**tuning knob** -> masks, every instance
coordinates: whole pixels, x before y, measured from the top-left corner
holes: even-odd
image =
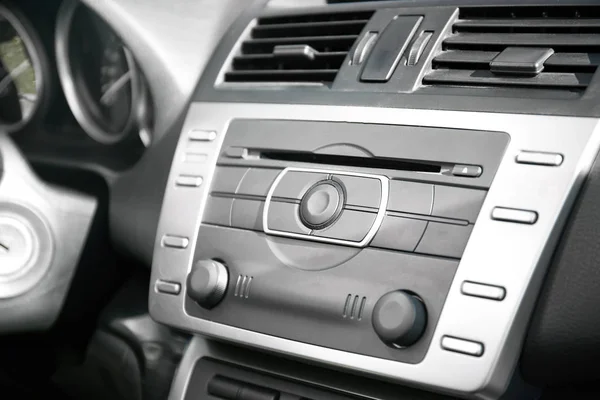
[[[386,294],[378,300],[374,308],[372,316],[372,323],[375,331],[383,342],[392,347],[407,347],[415,343],[422,335],[426,327],[427,315],[426,309],[422,301],[416,296],[404,291],[395,291]]]
[[[204,308],[209,309],[214,307],[223,299],[228,283],[228,272],[225,266],[220,262],[212,260],[200,260],[193,265],[192,269],[187,278],[187,295]]]

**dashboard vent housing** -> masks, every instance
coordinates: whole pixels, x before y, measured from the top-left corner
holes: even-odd
[[[499,7],[461,8],[458,19],[453,26],[452,33],[443,41],[442,52],[433,59],[432,70],[423,80],[423,84],[435,86],[498,87],[549,89],[576,92],[583,92],[589,84],[600,62],[600,6],[567,7],[563,6],[545,7]],[[489,66],[500,54],[508,49],[525,54],[529,51],[534,52],[533,47],[552,55],[541,61],[543,68],[540,72],[530,73],[504,74],[494,70]]]
[[[248,38],[243,41],[239,52],[234,58],[224,77],[224,82],[247,83],[284,83],[325,84],[333,82],[349,51],[356,41],[373,14],[373,10],[319,14],[304,14],[272,16],[261,17],[255,21]]]

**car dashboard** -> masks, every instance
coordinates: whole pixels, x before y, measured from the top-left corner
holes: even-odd
[[[52,44],[43,44],[43,29],[23,24],[32,46],[43,50],[31,57],[37,80],[37,105],[7,128],[15,142],[0,143],[11,155],[20,153],[40,171],[49,166],[94,173],[108,182],[108,221],[113,245],[150,268],[149,313],[157,322],[194,335],[172,383],[170,399],[183,399],[538,399],[554,386],[588,384],[597,378],[589,367],[599,353],[598,278],[596,274],[600,135],[597,122],[600,115],[600,6],[587,2],[431,0],[413,1],[159,1],[56,1]],[[95,204],[88,196],[59,192],[86,209],[76,231],[61,229],[65,237],[52,238],[55,214],[39,245],[83,237]],[[3,326],[44,326],[50,318],[36,325],[13,313]],[[31,21],[42,18],[32,2],[21,11]],[[62,268],[74,268],[76,255],[70,254]],[[5,155],[4,176],[13,171]]]

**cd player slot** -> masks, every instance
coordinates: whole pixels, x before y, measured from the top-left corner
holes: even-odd
[[[292,151],[277,151],[269,150],[265,151],[257,150],[253,150],[248,152],[257,155],[261,159],[324,165],[378,169],[389,170],[395,170],[415,172],[434,173],[438,174],[442,172],[442,166],[438,164],[410,161],[397,159],[377,157],[364,157],[343,155],[323,154],[319,154],[310,152]]]

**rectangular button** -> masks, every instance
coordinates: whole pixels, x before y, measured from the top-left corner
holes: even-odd
[[[386,82],[390,79],[400,60],[422,20],[423,16],[398,16],[391,21],[380,36],[369,55],[361,76],[361,81],[376,82]]]
[[[435,185],[435,189],[433,209],[432,215],[436,216],[461,220],[465,220],[471,223],[475,222],[485,199],[487,192],[483,190],[479,190],[467,189],[456,187],[440,185]]]
[[[503,300],[505,296],[506,292],[505,288],[498,286],[490,285],[467,281],[464,281],[461,287],[461,293],[465,295],[499,301]]]
[[[393,211],[425,215],[431,215],[433,200],[433,185],[405,181],[393,180],[390,183],[390,194],[387,209]]]
[[[235,194],[250,195],[266,197],[268,192],[276,178],[281,172],[281,170],[274,169],[252,168],[245,174]]]
[[[273,196],[283,198],[296,199],[300,200],[307,190],[316,183],[322,180],[326,180],[328,178],[328,174],[323,173],[319,173],[295,171],[287,172],[278,184],[274,192]]]
[[[229,167],[223,167],[219,166],[216,169],[211,189],[213,193],[214,192],[227,193],[234,194],[239,186],[244,176],[247,172],[249,168]]]
[[[232,213],[231,218],[232,226],[237,228],[260,231],[263,231],[263,215],[264,201],[241,199],[235,199],[233,202]]]
[[[268,214],[268,223],[269,229],[286,232],[302,234],[308,235],[310,233],[310,229],[303,225],[299,219],[299,205],[297,204],[272,201],[270,204]]]
[[[160,293],[175,295],[179,294],[181,290],[181,285],[178,283],[160,280],[157,280],[155,286],[156,290]]]
[[[482,173],[482,167],[475,165],[468,165],[458,164],[453,167],[452,171],[452,175],[462,177],[472,177],[470,178],[479,177]]]
[[[521,151],[516,158],[517,163],[526,164],[538,165],[543,166],[560,166],[564,159],[562,155],[557,153],[534,152],[528,151]]]
[[[390,216],[389,215],[384,217],[382,224],[370,245],[370,246],[385,248],[394,250],[410,252],[414,251],[425,231],[427,225],[426,221],[421,220]]]
[[[181,249],[186,249],[189,243],[189,239],[185,237],[170,235],[164,235],[162,239],[162,245],[165,247]]]
[[[189,163],[205,163],[208,157],[208,155],[204,153],[200,153],[192,151],[186,151],[185,155],[184,156],[184,162]]]
[[[492,219],[500,221],[510,222],[533,225],[537,221],[538,215],[535,211],[516,209],[500,207],[495,207],[492,212]]]
[[[247,155],[247,149],[242,147],[230,147],[225,150],[225,155],[229,158],[234,158],[238,159],[243,158]]]
[[[217,197],[215,196],[209,196],[203,215],[203,223],[225,226],[231,226],[231,211],[233,202],[232,198]]]
[[[217,135],[215,131],[209,130],[208,130],[193,129],[189,131],[188,136],[189,139],[195,141],[212,141],[217,138],[216,137]]]
[[[430,221],[421,240],[418,245],[415,251],[422,254],[427,254],[460,259],[464,251],[473,228],[473,225],[457,225],[434,222]]]
[[[479,357],[484,354],[484,347],[482,343],[477,342],[458,338],[449,336],[443,336],[441,342],[441,347],[446,350],[472,356]]]
[[[203,179],[201,176],[187,175],[179,175],[176,180],[176,185],[182,187],[198,187],[202,185]]]
[[[346,204],[356,206],[368,207],[378,209],[381,202],[381,181],[377,179],[343,175],[334,175],[334,179],[342,183],[345,189],[346,195]]]
[[[363,240],[371,228],[375,220],[377,214],[375,213],[362,212],[350,210],[344,210],[338,220],[330,227],[324,230],[314,231],[312,234],[316,236],[356,242],[359,242]]]

